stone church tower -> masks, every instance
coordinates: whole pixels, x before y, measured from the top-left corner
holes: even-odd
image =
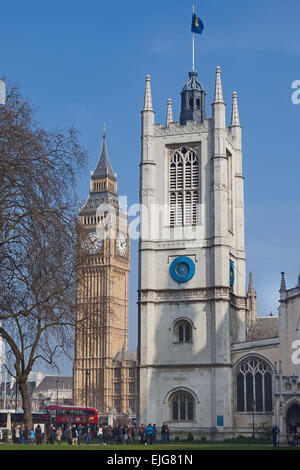
[[[107,151],[106,136],[104,131],[101,154],[95,170],[91,175],[89,196],[84,206],[79,212],[78,228],[77,232],[79,265],[77,272],[77,319],[75,343],[74,376],[74,404],[82,406],[91,406],[106,414],[111,408],[119,412],[128,411],[129,377],[131,368],[135,366],[135,358],[128,353],[128,279],[130,267],[129,238],[127,219],[119,205],[116,175],[112,169]]]
[[[219,430],[225,435],[233,428],[233,385],[231,343],[245,341],[247,300],[245,286],[244,215],[241,132],[237,102],[237,94],[233,93],[231,123],[227,127],[221,80],[221,69],[217,67],[211,118],[207,116],[205,90],[197,78],[197,72],[190,72],[188,81],[181,91],[181,110],[179,122],[173,122],[172,103],[168,100],[166,125],[155,124],[149,75],[147,75],[144,105],[142,112],[142,147],[140,167],[141,230],[139,248],[139,338],[138,353],[139,375],[139,400],[138,423],[160,423],[168,421],[173,434],[187,432],[213,437]]]

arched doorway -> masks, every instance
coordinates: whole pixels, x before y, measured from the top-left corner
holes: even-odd
[[[289,431],[295,432],[298,426],[299,428],[300,426],[300,404],[298,403],[293,403],[289,408],[286,415],[286,430]]]

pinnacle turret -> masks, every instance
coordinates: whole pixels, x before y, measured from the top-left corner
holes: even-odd
[[[253,277],[253,275],[251,271],[249,274],[248,292],[248,296],[252,295],[256,295],[256,292],[254,288]]]
[[[217,66],[216,71],[215,91],[214,96],[214,104],[219,103],[224,103],[222,87],[221,78],[221,70],[220,66]]]
[[[167,109],[166,122],[166,126],[173,122],[172,107],[172,100],[169,98],[167,102]]]
[[[146,84],[145,91],[144,104],[143,111],[153,111],[152,103],[151,84],[151,79],[149,74],[147,75],[146,76]]]
[[[232,99],[232,107],[231,122],[230,127],[235,126],[240,126],[239,116],[237,98],[237,93],[235,92],[233,92]]]
[[[283,272],[281,272],[281,276],[280,291],[278,292],[286,292],[286,288],[285,273]]]

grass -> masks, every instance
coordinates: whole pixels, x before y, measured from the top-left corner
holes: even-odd
[[[49,451],[53,450],[58,451],[81,451],[90,450],[107,451],[105,452],[121,450],[132,451],[147,451],[163,450],[167,452],[171,450],[182,450],[186,451],[203,450],[278,450],[299,450],[300,447],[291,447],[283,445],[282,446],[274,447],[269,444],[247,444],[243,443],[239,444],[217,443],[190,443],[181,442],[177,443],[172,443],[165,445],[158,445],[144,446],[139,444],[127,445],[120,445],[110,444],[106,446],[100,445],[97,443],[91,443],[89,446],[84,444],[73,446],[64,443],[51,445],[40,445],[30,444],[26,445],[8,444],[4,443],[0,445],[0,450],[10,450],[8,451],[17,450],[26,450],[36,450],[40,451],[45,450]]]

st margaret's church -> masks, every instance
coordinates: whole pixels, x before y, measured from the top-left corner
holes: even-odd
[[[280,439],[285,439],[286,429],[300,422],[300,378],[299,359],[300,279],[287,288],[284,273],[278,273],[279,307],[277,316],[261,317],[257,311],[257,296],[252,272],[246,282],[246,248],[244,242],[244,188],[242,134],[236,91],[232,93],[231,120],[226,122],[220,67],[216,67],[214,96],[209,98],[212,105],[208,108],[206,92],[195,71],[190,72],[181,91],[181,115],[173,119],[172,102],[168,99],[165,124],[156,123],[152,98],[150,76],[146,76],[144,103],[141,115],[141,159],[135,163],[140,166],[140,219],[138,305],[138,345],[136,353],[128,351],[128,288],[130,265],[130,233],[126,215],[120,207],[117,190],[117,178],[110,161],[105,132],[99,159],[92,173],[89,196],[79,212],[77,232],[81,263],[77,283],[77,318],[73,386],[74,404],[96,406],[103,415],[126,413],[137,417],[137,424],[155,423],[159,429],[163,421],[168,422],[172,438],[192,433],[195,439],[219,440],[241,434],[252,435],[254,424],[256,436],[274,424],[280,428]]]

